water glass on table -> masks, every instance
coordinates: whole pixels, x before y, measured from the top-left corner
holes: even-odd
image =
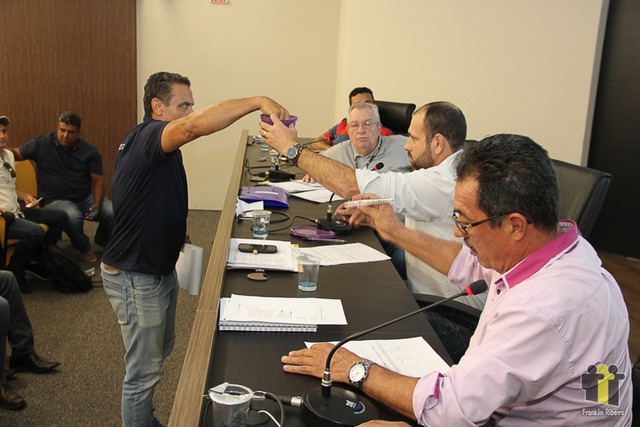
[[[320,258],[312,255],[302,255],[297,258],[298,264],[298,289],[302,291],[315,291],[317,287],[320,263]]]
[[[257,239],[266,239],[268,236],[269,225],[270,221],[271,211],[265,210],[257,210],[252,212],[252,227],[253,237]]]

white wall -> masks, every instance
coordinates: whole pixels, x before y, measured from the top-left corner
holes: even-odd
[[[141,101],[145,81],[150,74],[162,70],[177,72],[190,78],[197,108],[227,99],[259,95],[270,96],[288,108],[291,113],[299,116],[298,127],[300,135],[312,135],[320,129],[319,123],[326,124],[333,120],[332,106],[334,102],[337,59],[335,54],[338,38],[339,0],[231,0],[228,5],[210,4],[209,0],[137,0],[138,28],[138,93]],[[227,190],[232,161],[242,129],[249,129],[253,135],[258,131],[259,114],[253,113],[221,132],[189,144],[182,149],[189,182],[189,208],[220,210]],[[139,109],[141,118],[144,111],[140,100]]]
[[[348,92],[355,86],[371,86],[377,99],[408,102],[419,104],[446,99],[458,105],[465,113],[469,127],[468,137],[478,139],[493,133],[505,132],[526,134],[548,149],[552,157],[583,165],[586,161],[601,42],[609,0],[460,0],[448,1],[404,0],[230,0],[230,5],[211,5],[208,0],[138,0],[138,68],[139,98],[147,75],[162,69],[190,76],[197,107],[224,99],[263,94],[275,98],[300,117],[297,128],[300,136],[317,136],[346,114]],[[242,128],[257,131],[257,113],[221,132],[183,148],[190,187],[190,209],[220,209],[228,184],[231,160]]]
[[[344,3],[343,14],[346,18],[340,43],[345,46],[339,61],[340,70],[337,91],[344,92],[357,85],[370,85],[378,99],[412,102],[421,105],[431,101],[448,100],[459,106],[468,118],[468,138],[479,139],[490,134],[508,132],[528,135],[547,148],[552,156],[575,163],[584,163],[587,154],[583,148],[591,128],[590,103],[595,65],[599,65],[599,35],[603,0],[546,0],[533,2],[528,0],[438,1],[395,0],[391,8],[386,0],[352,0]],[[362,31],[356,22],[366,22],[369,28],[390,30],[374,32],[373,45],[370,32]],[[367,70],[366,78],[362,77],[362,69]],[[364,54],[368,51],[379,55]]]

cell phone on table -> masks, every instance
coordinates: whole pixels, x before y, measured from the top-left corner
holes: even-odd
[[[242,243],[238,245],[238,249],[240,252],[251,253],[256,253],[272,254],[277,253],[277,246],[273,245],[265,244],[242,244]]]

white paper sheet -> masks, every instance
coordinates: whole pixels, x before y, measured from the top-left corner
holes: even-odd
[[[344,347],[350,351],[395,372],[412,377],[421,377],[433,371],[446,372],[450,367],[421,336],[404,339],[376,340],[357,340],[346,343]],[[307,349],[316,343],[305,342]],[[337,344],[338,340],[332,343]]]
[[[381,261],[390,259],[389,256],[366,245],[361,243],[351,243],[339,245],[323,245],[312,247],[297,248],[293,252],[299,252],[303,254],[308,254],[316,256],[321,259],[320,265],[325,266],[345,264]]]

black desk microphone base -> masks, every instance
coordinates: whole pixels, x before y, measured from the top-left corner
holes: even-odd
[[[355,390],[341,385],[332,385],[330,397],[326,397],[322,395],[322,387],[314,388],[303,395],[303,401],[301,417],[306,426],[313,427],[324,427],[355,426],[371,420],[379,418],[379,413],[373,402]]]

